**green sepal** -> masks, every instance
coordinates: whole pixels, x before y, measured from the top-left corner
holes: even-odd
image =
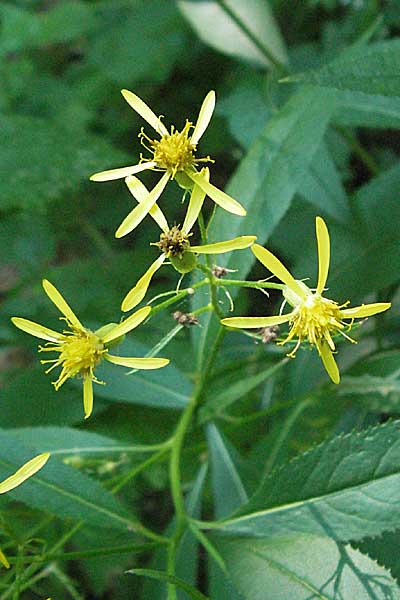
[[[196,259],[195,254],[190,251],[186,251],[181,257],[170,257],[170,261],[173,266],[179,273],[183,274],[191,272],[196,267],[197,263]]]
[[[193,189],[194,183],[184,171],[183,171],[176,173],[175,178],[176,181],[181,188],[187,191],[191,191]]]

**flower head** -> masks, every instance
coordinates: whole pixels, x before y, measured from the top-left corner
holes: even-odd
[[[191,194],[186,215],[182,226],[175,225],[170,227],[164,215],[156,204],[151,208],[150,214],[159,226],[162,232],[159,241],[152,244],[158,247],[162,252],[161,256],[156,259],[145,273],[128,293],[124,299],[121,307],[124,312],[130,310],[139,304],[144,297],[154,274],[168,258],[177,271],[183,274],[192,271],[196,266],[196,254],[218,254],[248,247],[254,243],[256,236],[241,236],[221,242],[201,245],[190,245],[191,231],[198,217],[206,195],[202,187],[195,183]],[[133,195],[139,204],[126,218],[121,227],[130,227],[130,220],[132,216],[146,201],[149,192],[137,177],[131,177],[128,184]],[[201,174],[205,181],[208,181],[209,173],[206,167]]]
[[[195,183],[220,206],[235,215],[245,216],[246,212],[238,202],[206,180],[196,168],[202,163],[214,161],[209,157],[196,157],[197,145],[209,123],[215,107],[215,93],[211,90],[204,100],[195,126],[188,119],[180,132],[172,125],[169,132],[164,124],[140,98],[128,90],[122,90],[122,95],[128,103],[138,114],[144,118],[160,137],[160,139],[152,139],[142,129],[139,136],[141,142],[150,155],[147,159],[141,155],[139,163],[132,166],[114,169],[94,174],[90,179],[94,181],[105,181],[126,178],[126,182],[129,188],[130,177],[136,173],[149,169],[157,171],[164,171],[164,175],[150,193],[149,191],[134,225],[128,230],[121,226],[116,233],[116,237],[122,237],[137,226],[158,200],[170,179],[176,179],[180,186],[186,189],[192,189]]]
[[[41,469],[46,463],[50,456],[49,452],[38,455],[30,460],[21,467],[13,474],[6,479],[0,482],[0,494],[6,493],[17,487]],[[0,549],[0,561],[7,569],[10,566],[7,559]]]
[[[302,342],[307,342],[316,347],[326,370],[334,383],[339,383],[340,379],[339,371],[333,356],[335,345],[333,337],[339,334],[351,341],[345,330],[350,330],[355,318],[364,318],[387,310],[391,307],[391,303],[376,303],[347,308],[349,302],[340,304],[323,296],[328,274],[330,261],[330,243],[329,234],[325,223],[321,217],[316,217],[316,232],[318,251],[318,261],[319,269],[317,286],[314,292],[304,282],[295,280],[283,264],[268,250],[257,244],[252,247],[253,252],[259,261],[285,284],[283,292],[286,302],[292,306],[293,310],[286,314],[268,317],[236,317],[223,319],[222,323],[231,327],[244,328],[259,328],[288,322],[290,328],[288,336],[279,344],[284,344],[290,341],[296,341],[295,348],[287,355],[293,357]]]
[[[41,364],[51,364],[45,373],[48,373],[57,367],[62,367],[57,380],[52,383],[57,391],[67,379],[79,376],[83,379],[83,399],[85,418],[89,417],[92,411],[93,403],[93,382],[103,384],[95,377],[95,368],[104,359],[115,364],[137,369],[157,369],[167,365],[169,360],[161,358],[133,358],[116,356],[109,354],[109,349],[121,341],[124,335],[136,327],[145,320],[151,311],[151,307],[145,307],[137,311],[124,321],[118,324],[108,324],[93,332],[89,329],[84,327],[60,293],[49,281],[43,280],[43,287],[46,294],[64,316],[60,318],[66,321],[67,327],[62,333],[57,332],[24,318],[13,317],[12,322],[20,329],[34,336],[48,341],[44,346],[39,346],[39,352],[54,352],[59,354],[57,358],[41,360]]]

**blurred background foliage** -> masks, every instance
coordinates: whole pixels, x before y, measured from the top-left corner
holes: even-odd
[[[174,363],[166,375],[124,377],[110,370],[107,387],[97,386],[94,418],[82,425],[81,389],[72,382],[56,394],[36,358],[36,342],[11,327],[9,316],[19,315],[56,327],[58,318],[41,289],[41,278],[47,277],[61,290],[85,324],[119,321],[121,299],[157,254],[148,243],[157,241],[159,232],[150,220],[122,240],[114,240],[114,231],[133,203],[123,183],[94,184],[87,179],[93,172],[137,162],[141,149],[137,135],[143,123],[121,98],[121,87],[137,92],[167,122],[182,126],[187,117],[194,121],[203,98],[211,88],[217,91],[217,110],[201,143],[201,154],[216,157],[212,180],[221,187],[229,183],[239,200],[255,201],[252,216],[239,224],[235,216],[218,215],[211,233],[215,239],[256,231],[296,274],[315,277],[317,263],[314,230],[315,214],[323,215],[329,226],[333,250],[329,284],[332,297],[353,302],[393,300],[393,311],[365,324],[357,335],[360,344],[339,347],[344,384],[333,390],[314,353],[305,351],[274,372],[270,369],[285,352],[277,347],[255,343],[252,338],[231,334],[214,372],[198,422],[203,425],[213,418],[225,437],[220,438],[234,454],[251,487],[269,455],[273,467],[331,435],[379,422],[400,412],[399,279],[399,148],[400,94],[369,95],[360,90],[327,90],[277,83],[289,73],[321,68],[346,48],[396,38],[400,29],[399,1],[325,0],[228,2],[184,0],[13,0],[0,2],[0,304],[0,425],[31,446],[63,445],[62,426],[67,440],[73,427],[128,443],[155,443],[167,438],[190,391],[197,356],[188,331],[182,330],[164,352]],[[131,554],[54,564],[54,570],[37,592],[58,598],[137,598],[144,582],[122,572],[137,560]],[[146,521],[162,529],[171,515],[166,466],[161,462],[146,470],[122,499]],[[104,480],[106,486],[144,457],[122,453],[106,462],[96,457],[79,462],[83,473]],[[76,533],[69,546],[73,551],[132,542],[132,534],[97,529],[93,524]],[[175,326],[168,310],[137,331],[126,347],[144,352]],[[11,541],[34,531],[41,514],[1,499],[2,516],[12,515]],[[206,442],[199,427],[185,454],[185,478],[190,482],[205,459]],[[263,314],[277,303],[251,291],[235,299],[237,314]],[[181,223],[182,211],[178,186],[170,185],[161,200],[171,222]],[[176,287],[178,275],[164,267],[154,281],[151,296]],[[51,519],[34,538],[55,544],[64,529],[60,521]],[[230,257],[228,265],[245,275],[251,265],[250,253]],[[233,4],[247,25],[239,36],[226,5]],[[145,584],[141,598],[162,598],[164,587]],[[191,335],[196,343],[211,332],[205,323]],[[208,429],[211,456],[220,432]],[[267,130],[279,146],[278,151],[262,142]],[[206,486],[205,514],[210,514],[212,486]],[[278,64],[273,65],[254,38],[267,46]],[[250,277],[263,279],[266,271],[255,265]],[[286,163],[292,171],[292,181],[284,182]],[[291,421],[284,441],[281,437],[289,413]],[[155,181],[152,172],[142,177],[149,186]],[[400,577],[400,564],[394,564],[391,572]],[[268,165],[266,180],[255,182]],[[216,497],[216,507],[223,507],[225,499]],[[215,573],[213,588],[221,585]]]

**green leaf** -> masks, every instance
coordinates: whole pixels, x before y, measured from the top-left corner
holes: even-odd
[[[71,136],[67,124],[63,127],[49,120],[22,116],[2,116],[2,141],[0,149],[0,171],[8,174],[2,183],[1,210],[17,208],[40,210],[52,201],[62,198],[64,194],[72,192],[80,187],[98,167],[99,164],[112,163],[124,165],[126,158],[125,154],[114,149],[111,145],[95,136],[84,134]]]
[[[122,367],[110,364],[105,361],[96,369],[96,375],[100,380],[105,381],[107,385],[95,386],[95,395],[108,400],[126,402],[161,408],[169,408],[182,409],[186,404],[191,392],[192,385],[186,376],[176,367],[172,363],[161,369],[150,371],[138,371],[131,375]],[[118,348],[118,355],[144,357],[150,349],[134,339],[127,339]]]
[[[342,91],[338,93],[338,109],[334,116],[334,121],[341,125],[355,127],[394,128],[400,128],[400,98],[371,95],[360,92],[346,92]]]
[[[298,536],[285,536],[273,539],[238,538],[234,539],[220,538],[214,540],[226,562],[232,578],[236,586],[246,600],[265,600],[267,591],[269,597],[275,600],[309,600],[313,599],[328,600],[395,600],[400,598],[400,590],[389,572],[367,556],[352,548],[322,537],[300,535]]]
[[[118,7],[104,3],[101,8],[102,25],[98,30],[89,47],[86,59],[89,65],[95,66],[111,80],[125,86],[137,82],[150,81],[161,82],[165,80],[180,58],[186,56],[188,47],[187,36],[182,18],[177,9],[174,2],[150,3],[145,0],[136,0],[134,8],[127,2],[124,6]]]
[[[342,437],[337,437],[316,447],[267,477],[251,500],[239,513],[215,526],[220,532],[258,537],[289,534],[295,532],[328,536],[340,541],[345,541],[379,534],[397,527],[400,514],[400,508],[395,500],[400,492],[400,423],[397,421],[366,430],[359,433],[354,432]]]
[[[189,0],[178,0],[178,6],[202,41],[219,51],[226,54],[260,64],[265,67],[271,64],[271,56],[281,63],[287,63],[287,58],[284,43],[269,6],[264,0],[254,0],[250,2],[243,0],[211,0],[196,2]]]
[[[135,568],[137,569],[128,570],[127,573],[134,574],[140,576],[148,577],[154,579],[163,581],[170,584],[173,584],[184,591],[194,600],[208,600],[208,598],[191,585],[187,583],[181,579],[175,576],[164,572],[151,569],[145,569]]]
[[[17,488],[9,492],[9,496],[25,503],[29,506],[49,512],[62,519],[82,520],[97,526],[126,530],[135,530],[135,520],[124,507],[99,484],[80,472],[64,464],[52,455],[44,468],[33,477]],[[17,437],[6,431],[0,429],[0,481],[24,463],[43,450],[29,446],[24,446]]]
[[[214,424],[207,425],[207,442],[210,454],[213,490],[215,506],[216,517],[220,519],[230,514],[248,501],[248,497],[247,492],[241,478],[238,467],[239,457],[234,449],[223,437],[217,428]]]
[[[241,373],[240,379],[231,385],[227,385],[222,392],[213,394],[208,402],[201,409],[199,413],[200,421],[208,419],[213,416],[217,416],[237,400],[241,398],[273,376],[289,361],[285,357],[284,359],[252,375],[245,374]]]
[[[387,96],[400,96],[400,74],[398,68],[400,61],[400,40],[395,39],[365,46],[359,46],[346,51],[337,59],[320,69],[289,77],[286,81],[310,84],[344,90]]]

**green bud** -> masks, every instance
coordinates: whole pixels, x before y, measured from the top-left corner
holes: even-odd
[[[197,263],[196,259],[195,254],[190,251],[185,251],[180,259],[178,256],[174,257],[170,257],[169,259],[174,268],[180,273],[183,274],[191,272],[195,268]]]

